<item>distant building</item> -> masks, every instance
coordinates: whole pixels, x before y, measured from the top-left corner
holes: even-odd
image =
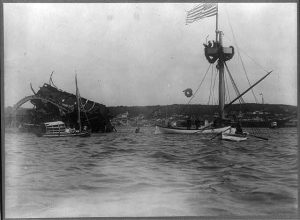
[[[296,119],[292,119],[287,122],[285,124],[286,127],[297,127],[297,124],[298,120]]]

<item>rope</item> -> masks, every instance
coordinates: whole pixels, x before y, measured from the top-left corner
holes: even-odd
[[[80,106],[80,109],[83,109],[85,111],[83,111],[85,115],[86,119],[86,121],[87,121],[90,128],[91,128],[91,125],[87,115],[86,111],[84,109],[84,105],[82,105],[81,97],[79,91],[78,92],[79,100],[80,104],[79,102]]]
[[[52,79],[52,76],[54,72],[53,70],[50,76],[49,82],[50,86],[52,83],[53,87],[55,87],[57,89],[58,89],[54,83]]]
[[[236,51],[238,51],[238,55],[241,61],[243,68],[245,74],[248,82],[249,86],[251,86],[250,79],[249,81],[248,75],[245,68],[243,61],[240,55],[239,50]],[[253,90],[253,89],[252,87],[251,91],[255,100],[256,103],[258,103],[257,97],[256,96]]]
[[[246,53],[246,51],[245,51],[240,47],[237,45],[234,46],[239,50],[254,62],[256,65],[260,67],[263,71],[268,72],[268,70],[262,65],[256,61],[256,60]],[[229,42],[230,42],[234,44],[234,42],[230,37],[226,36],[223,37],[229,40]]]
[[[240,96],[240,93],[236,84],[235,83],[235,82],[232,76],[226,63],[224,62],[226,69],[230,78],[232,84],[237,96]],[[241,103],[245,103],[245,102],[241,96],[239,99],[240,104]]]
[[[212,68],[211,80],[210,85],[210,92],[208,101],[207,105],[209,105],[211,97],[212,91],[212,84],[214,76],[213,67]]]
[[[227,86],[225,86],[227,90],[227,97],[226,95],[225,100],[228,96],[229,102],[231,102],[230,93],[229,92],[229,88],[227,80],[226,74],[224,74],[225,78],[225,85]]]
[[[83,105],[82,108],[85,109],[85,105],[87,104],[89,100],[87,98],[86,101]]]
[[[217,104],[218,102],[218,98],[215,102],[215,94],[214,96],[215,85],[216,79],[218,74],[217,73],[218,73],[217,70],[216,68],[216,73],[214,81],[213,88],[213,104]]]
[[[191,104],[190,103],[197,93],[201,86],[209,70],[212,65],[213,64],[210,64],[203,78],[198,87],[196,91],[192,96],[188,102],[187,104]]]
[[[264,67],[247,54],[247,53],[240,48],[238,46],[236,42],[237,42],[234,34],[232,26],[230,22],[229,16],[227,11],[225,7],[225,9],[229,25],[234,39],[234,43],[238,53],[239,59],[240,59],[248,82],[250,87],[251,87],[250,81],[247,74],[240,52],[241,51],[257,65],[266,72],[268,72],[265,67]],[[251,129],[250,127],[251,133],[258,135],[256,136],[261,136],[261,134],[266,135],[266,131],[262,132],[262,129],[261,129],[253,127]],[[234,81],[226,64],[225,62],[225,64],[226,68],[232,81],[235,91],[239,93],[238,89]],[[256,103],[258,103],[257,99],[253,91],[253,89],[251,89],[253,95],[255,99]],[[245,103],[242,97],[239,100],[240,104],[242,100],[242,102]],[[228,38],[232,43],[232,41],[229,37],[225,37]],[[267,131],[267,136],[269,136],[268,132],[268,128]]]
[[[251,87],[251,84],[249,79],[248,76],[246,69],[244,65],[244,63],[241,56],[239,50],[238,51],[239,46],[238,48],[237,43],[233,30],[228,14],[227,10],[226,12],[227,16],[229,25],[233,36],[235,46],[236,46],[238,54],[238,56],[242,64],[243,69],[247,79],[249,86]],[[256,103],[258,103],[257,99],[253,90],[253,88],[251,88],[251,90],[252,93]]]
[[[268,70],[266,70],[266,68],[260,64],[249,55],[243,50],[236,45],[237,48],[242,52],[249,58],[257,65],[263,70],[266,72],[268,72]]]

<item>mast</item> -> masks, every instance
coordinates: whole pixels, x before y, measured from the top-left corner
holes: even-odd
[[[191,23],[200,19],[216,15],[216,41],[211,44],[210,40],[209,43],[204,45],[205,56],[209,63],[212,64],[218,61],[216,67],[219,73],[219,117],[224,120],[225,116],[224,112],[225,100],[225,89],[224,72],[224,68],[225,62],[233,57],[234,53],[234,49],[232,46],[228,47],[223,47],[222,37],[222,33],[219,29],[218,18],[218,3],[204,3],[195,7],[187,13],[187,23]]]
[[[224,71],[224,63],[222,55],[221,55],[218,62],[219,72],[219,114],[221,119],[224,119],[225,117],[224,111],[225,101],[225,88]],[[223,50],[222,36],[222,32],[219,32],[219,41],[220,49]]]
[[[218,42],[218,3],[217,5],[216,8],[217,6],[216,20],[216,32],[215,30],[216,34],[216,42]]]
[[[76,73],[75,78],[76,90],[77,106],[77,111],[78,113],[77,118],[78,116],[77,121],[79,125],[79,131],[83,130],[82,129],[81,126],[80,111],[80,101],[78,88],[77,81],[77,75]]]
[[[221,119],[224,119],[225,115],[224,115],[225,97],[225,90],[224,71],[224,62],[223,57],[224,56],[220,55],[217,67],[219,71],[219,115]],[[223,51],[222,32],[218,30],[218,4],[217,4],[216,23],[216,42],[219,47],[221,53],[220,53],[221,55]]]

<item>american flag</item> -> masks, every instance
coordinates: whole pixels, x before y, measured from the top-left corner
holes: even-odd
[[[213,16],[217,14],[218,12],[218,10],[217,3],[205,3],[198,5],[192,9],[187,12],[186,24],[191,23],[198,20],[203,19],[203,18]]]

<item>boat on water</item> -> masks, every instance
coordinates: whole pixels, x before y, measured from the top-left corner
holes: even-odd
[[[225,133],[234,133],[236,129],[230,126],[216,128],[210,126],[210,128],[205,126],[203,126],[197,129],[190,129],[175,127],[167,127],[156,125],[155,130],[155,134],[216,134],[224,132]]]
[[[242,141],[247,139],[247,134],[236,134],[237,130],[229,121],[226,117],[225,110],[231,105],[238,100],[241,100],[243,95],[244,95],[265,78],[273,71],[266,72],[268,73],[242,93],[240,93],[232,77],[226,62],[232,59],[234,55],[234,47],[232,46],[227,47],[223,46],[223,32],[218,29],[218,3],[203,3],[195,7],[187,12],[186,24],[191,23],[207,17],[216,16],[216,37],[212,44],[210,41],[204,45],[204,50],[205,56],[210,65],[206,73],[209,71],[210,67],[216,63],[215,67],[219,76],[218,99],[218,117],[211,123],[207,126],[198,127],[195,129],[191,129],[191,122],[188,122],[191,119],[187,119],[187,127],[183,128],[173,127],[171,122],[166,125],[156,125],[155,130],[155,134],[215,134],[220,135],[221,139],[225,140]],[[225,105],[225,69],[229,76],[235,90],[237,97],[229,103]],[[190,88],[183,91],[187,97],[191,97],[190,100],[195,96]],[[196,92],[198,91],[204,79],[202,81]]]
[[[241,134],[225,133],[223,132],[221,135],[221,139],[224,140],[229,141],[233,141],[237,142],[244,141],[248,139],[248,134],[246,133]]]
[[[64,122],[60,121],[47,122],[43,124],[41,132],[37,132],[37,136],[42,137],[87,137],[91,136],[91,132],[87,128],[87,126],[82,126],[80,113],[81,111],[81,103],[79,91],[77,83],[77,75],[75,76],[76,92],[76,96],[77,100],[76,104],[77,108],[77,120],[79,128],[79,129],[72,128],[68,128],[66,127]]]
[[[82,137],[86,137],[90,136],[90,132],[86,130],[87,131],[83,130],[82,131],[66,127],[64,122],[60,121],[56,121],[52,122],[47,122],[43,124],[43,128],[44,132],[43,133],[39,133],[37,134],[38,136],[49,137],[73,137],[77,136]]]

